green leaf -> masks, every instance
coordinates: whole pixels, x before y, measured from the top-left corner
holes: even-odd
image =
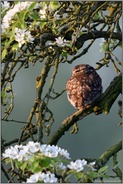
[[[9,38],[9,42],[12,42],[14,40],[15,34],[15,26],[14,24],[11,28],[13,29],[7,33],[7,37]]]
[[[14,166],[14,162],[12,158],[11,161],[11,166],[13,171],[15,167]]]
[[[51,160],[51,158],[46,158],[46,159],[41,161],[40,164],[41,162],[41,166],[46,168],[46,167],[50,166]]]
[[[107,172],[108,166],[103,166],[105,167],[100,168],[98,172],[99,174],[106,173]]]
[[[67,173],[67,175],[71,174],[75,174],[76,172],[76,171],[71,169],[71,171],[70,169]]]
[[[53,10],[57,9],[59,5],[58,1],[54,1],[50,2],[50,8],[54,9]]]
[[[7,95],[5,91],[1,91],[1,97],[4,99],[6,99]],[[6,158],[6,160],[7,160],[7,159]]]
[[[2,61],[4,59],[7,54],[7,49],[4,49],[2,52]]]
[[[94,19],[100,19],[100,15],[102,10],[100,10],[94,15]]]
[[[64,51],[62,53],[62,57],[68,58],[67,57],[68,53]]]
[[[28,18],[28,14],[29,14],[28,10],[24,10],[26,9],[23,10],[17,14],[19,18],[19,19],[23,19],[23,20]]]
[[[22,19],[20,19],[17,23],[17,27],[20,29],[25,29],[27,27],[26,22]]]
[[[26,162],[28,161],[24,162],[22,166],[20,168],[24,173],[24,171],[27,167],[28,166],[28,162]]]
[[[5,160],[6,164],[10,163],[11,162],[11,158],[6,158]]]
[[[30,15],[31,18],[36,21],[40,19],[39,14],[36,12],[31,12]]]
[[[23,10],[21,11],[17,14],[17,18],[20,20],[23,19],[24,20],[27,13],[28,13],[27,10]]]
[[[87,177],[92,181],[97,178],[98,178],[98,173],[96,172],[91,172],[87,174]]]
[[[29,170],[30,168],[33,173],[37,168],[40,168],[41,171],[41,166],[39,165],[40,161],[38,160],[34,161],[29,167]]]
[[[36,5],[37,3],[38,2],[34,2],[29,6],[28,11],[32,11]]]
[[[102,45],[102,48],[105,52],[107,48],[106,43],[105,41]]]
[[[4,44],[4,48],[6,48],[6,49],[10,47],[10,44],[14,41],[14,37],[10,37],[10,39],[7,39]],[[10,34],[6,35],[9,37],[11,35],[13,34],[8,35]]]
[[[36,173],[40,172],[44,169],[40,167],[38,167],[34,169],[33,172]]]
[[[53,23],[55,24],[52,26],[55,31],[56,26],[60,25],[62,22],[61,20],[57,20]],[[56,30],[57,30],[57,29],[56,28]]]
[[[98,19],[99,18],[99,14],[97,12],[94,16],[94,19]]]
[[[104,173],[103,178],[109,178],[109,177],[106,173],[105,175]]]
[[[46,22],[40,22],[39,26],[42,27],[48,23]]]
[[[16,94],[12,95],[11,95],[7,98],[10,99],[14,98]]]
[[[18,47],[18,45],[20,44],[16,43],[12,46],[12,51],[17,51]]]
[[[17,168],[20,168],[23,164],[23,163],[17,160],[15,163]]]
[[[27,25],[24,19],[24,18],[26,15],[25,11],[22,11],[22,13],[18,13],[17,16],[17,20],[14,25],[14,27],[18,27],[20,29],[25,29]]]
[[[32,167],[35,168],[39,166],[39,160],[36,160],[36,161],[32,163]]]
[[[13,1],[15,5],[18,4],[18,1]]]
[[[29,160],[29,162],[34,162],[36,159],[35,155],[34,157],[33,155]]]
[[[77,180],[83,177],[83,173],[79,172],[75,174],[75,177]]]

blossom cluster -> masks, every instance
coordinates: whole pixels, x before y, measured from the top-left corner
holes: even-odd
[[[24,43],[29,42],[33,43],[34,38],[32,36],[30,32],[31,31],[26,31],[26,29],[22,29],[24,30],[16,28],[15,29],[15,40],[19,43],[19,47],[21,47]]]
[[[79,160],[74,161],[76,162],[71,161],[69,165],[68,163],[68,168],[74,170],[76,170],[78,172],[82,171],[84,168],[84,167],[87,163],[87,161],[83,159],[84,160],[77,159]]]
[[[68,151],[57,146],[51,145],[53,146],[44,144],[40,145],[41,144],[37,142],[35,143],[32,141],[30,141],[26,144],[28,145],[18,145],[12,146],[4,151],[6,152],[4,153],[3,154],[3,158],[10,158],[14,160],[17,159],[19,161],[25,161],[29,159],[30,157],[34,156],[35,153],[41,153],[45,156],[52,158],[59,156],[62,156],[68,159],[70,159],[70,157]]]
[[[2,29],[2,33],[4,33],[7,31],[5,30],[9,28],[13,18],[14,18],[15,14],[16,14],[21,11],[26,9],[30,6],[32,2],[27,1],[25,2],[19,2],[12,7],[11,6],[9,10],[8,7],[9,9],[9,3],[5,1],[5,2],[2,3],[2,7],[5,11],[7,9],[5,16],[3,18],[1,27]],[[15,34],[14,38],[16,42],[17,41],[18,42],[18,46],[21,47],[24,43],[29,42],[31,42],[31,44],[34,39],[31,34],[30,31],[26,31],[26,29],[20,29],[16,27],[14,29]]]
[[[7,10],[5,16],[3,18],[1,28],[2,26],[2,32],[5,32],[5,29],[9,28],[11,23],[11,21],[17,13],[23,10],[24,10],[28,9],[32,2],[28,1],[23,2],[19,2],[12,7],[10,7],[10,4],[6,1],[5,1],[0,5],[2,5],[2,9],[5,10]],[[46,4],[44,5],[43,5],[41,10],[39,11],[39,15],[41,19],[42,19],[46,18],[47,12],[46,13],[47,8],[48,8]],[[37,4],[35,4],[35,8],[37,8],[41,5],[37,2]],[[9,8],[11,9],[8,9]]]
[[[26,183],[32,183],[44,181],[44,183],[54,183],[58,181],[58,179],[54,176],[56,175],[52,174],[49,170],[47,173],[41,172],[36,173],[30,176],[32,177],[28,178]]]
[[[4,29],[9,28],[10,24],[11,19],[12,20],[16,13],[17,13],[23,10],[28,8],[31,4],[33,2],[26,1],[24,2],[20,2],[14,5],[14,7],[10,9],[10,10],[6,12],[6,14],[3,19],[2,24],[2,28]],[[5,7],[5,4],[4,5]]]
[[[69,162],[65,159],[70,159],[70,155],[67,150],[61,148],[57,146],[44,144],[41,144],[38,142],[29,141],[26,145],[19,145],[11,146],[10,148],[6,149],[4,153],[2,155],[4,159],[11,159],[16,162],[17,161],[24,163],[26,162],[30,164],[30,166],[33,162],[33,160],[31,164],[31,159],[34,158],[34,162],[37,155],[40,155],[40,158],[44,158],[45,156],[46,160],[48,157],[51,158],[51,163],[49,158],[48,160],[49,164],[49,166],[47,167],[52,168],[63,170],[67,168],[71,170],[75,170],[77,172],[82,172],[85,168],[86,167],[90,168],[90,170],[95,171],[94,167],[93,167],[95,164],[95,162],[94,162],[87,164],[87,161],[83,159],[82,160],[78,159],[79,160]],[[36,172],[33,172],[34,174],[30,176],[31,177],[27,179],[27,183],[43,182],[45,183],[50,182],[48,183],[53,183],[57,182],[57,179],[54,174],[49,171],[46,171],[44,174],[43,170],[40,170],[41,168],[39,167],[39,172],[35,173]],[[64,165],[63,160],[68,164]],[[52,161],[56,158],[53,163]]]
[[[46,157],[50,157],[51,159],[59,156],[60,158],[64,157],[63,158],[71,159],[70,158],[68,151],[57,146],[51,145],[41,144],[37,142],[30,141],[25,145],[19,145],[11,146],[10,148],[6,149],[4,153],[2,155],[4,159],[9,158],[16,161],[17,160],[21,162],[23,162],[27,161],[32,157],[38,153],[42,153],[40,154]],[[54,174],[48,171],[48,172],[45,173],[43,172],[34,173],[34,174],[30,176],[31,177],[27,179],[27,183],[39,182],[43,181],[45,183],[50,182],[48,183],[53,183],[57,182],[57,179]],[[57,168],[63,169],[62,170],[66,168],[62,162],[61,163],[57,163]],[[55,166],[50,164],[51,167],[53,167]]]
[[[33,2],[27,1],[23,2],[19,2],[15,4],[12,6],[9,5],[11,4],[6,1],[5,0],[2,4],[2,9],[6,11],[4,16],[3,16],[1,28],[2,28],[2,33],[5,33],[8,28],[10,28],[10,27],[14,21],[13,21],[16,14],[22,12],[20,11],[26,10],[30,7]],[[21,27],[21,29],[16,26],[14,26],[12,30],[14,30],[15,34],[13,37],[14,40],[18,42],[18,46],[19,48],[24,44],[27,42],[33,43],[34,39],[31,34],[28,28],[28,32],[26,28],[22,29]],[[41,4],[37,2],[35,5],[35,8],[37,8],[41,6],[41,8],[38,13],[39,13],[40,20],[46,18],[47,14],[47,8],[50,11],[52,11],[52,8],[46,4],[44,3]],[[69,41],[68,41],[62,37],[58,37],[55,42],[51,43],[48,44],[53,45],[57,45],[59,47],[70,46],[70,45]],[[55,13],[54,15],[54,19],[57,15],[57,18],[59,15]],[[57,10],[56,12],[58,13]],[[30,27],[31,29],[31,26]]]
[[[75,170],[77,172],[83,171],[85,169],[85,165],[87,170],[87,168],[93,171],[96,171],[95,167],[94,169],[95,162],[90,162],[92,163],[87,164],[87,161],[83,159],[81,160],[79,159],[75,161],[71,161],[70,164],[67,165],[68,168],[72,170]]]

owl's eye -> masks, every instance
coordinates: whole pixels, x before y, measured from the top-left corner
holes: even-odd
[[[79,70],[74,71],[77,73],[81,71]]]
[[[80,65],[78,65],[73,68],[78,69],[80,68]]]

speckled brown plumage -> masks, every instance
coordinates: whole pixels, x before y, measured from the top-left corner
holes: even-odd
[[[102,93],[102,81],[100,77],[92,66],[85,64],[82,64],[75,66],[72,71],[72,77],[68,79],[67,83],[66,84],[67,94],[69,102],[77,109],[83,109],[86,107],[91,105]]]

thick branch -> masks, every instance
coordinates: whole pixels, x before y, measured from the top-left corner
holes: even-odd
[[[97,161],[97,165],[98,163],[100,165],[101,163],[101,166],[105,165],[110,158],[111,157],[122,149],[122,141],[120,141],[120,142],[114,145],[110,148],[104,153],[101,155]]]
[[[83,45],[85,41],[92,39],[105,38],[109,38],[116,39],[120,41],[122,41],[122,33],[111,32],[103,31],[90,31],[92,32],[82,34],[78,39],[77,37],[76,45],[74,45],[78,48],[76,49],[80,49]]]
[[[120,93],[122,93],[122,74],[119,75],[113,79],[113,80],[110,84],[108,88],[106,89],[105,94],[104,92],[96,103],[98,104],[98,108],[99,106],[103,111],[106,114],[108,114],[113,104]]]
[[[68,131],[71,126],[77,121],[94,112],[95,114],[99,114],[100,113],[105,112],[105,114],[108,114],[109,111],[118,96],[122,91],[122,75],[120,74],[119,76],[115,77],[113,81],[111,82],[109,86],[106,90],[101,96],[91,107],[87,108],[84,111],[80,110],[76,112],[67,118],[63,121],[61,126],[58,129],[58,130],[53,133],[49,138],[47,143],[52,145],[52,144],[56,145],[59,139],[64,135],[65,131]]]

